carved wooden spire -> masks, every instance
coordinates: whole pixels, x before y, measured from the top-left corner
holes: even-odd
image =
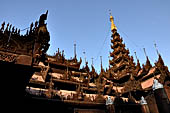
[[[77,58],[76,49],[76,41],[74,44],[74,58],[76,59]]]
[[[137,60],[136,70],[135,70],[137,74],[141,69],[141,68],[139,60],[137,57],[136,53],[135,51],[136,60]]]
[[[109,62],[111,66],[110,70],[111,74],[111,76],[112,78],[118,80],[119,82],[119,80],[127,75],[129,76],[130,77],[129,78],[127,76],[126,79],[124,82],[129,79],[131,77],[128,75],[131,73],[132,75],[132,72],[135,68],[135,63],[134,65],[133,57],[129,56],[129,50],[125,48],[125,44],[123,44],[123,40],[120,36],[118,32],[117,34],[117,29],[115,25],[114,26],[113,18],[114,17],[110,16],[111,24],[112,35],[111,44],[112,42],[111,46],[112,47],[110,48],[114,50],[110,53],[111,60],[109,60]]]
[[[144,49],[143,47],[144,51],[147,61],[146,59],[146,63],[144,67],[146,71],[149,71],[152,66],[148,57],[146,53],[145,48]]]
[[[100,56],[101,64],[101,72],[103,72],[103,68],[102,61],[102,56]]]
[[[157,48],[156,43],[154,45],[157,53],[158,55],[158,60],[156,64],[159,66],[164,66],[164,62]]]

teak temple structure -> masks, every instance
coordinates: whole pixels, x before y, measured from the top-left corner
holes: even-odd
[[[41,15],[38,22],[32,23],[24,36],[20,34],[20,29],[15,28],[11,24],[3,22],[0,31],[0,58],[1,80],[1,97],[5,98],[2,105],[5,106],[22,105],[24,109],[15,106],[14,110],[29,111],[33,110],[40,111],[46,110],[67,113],[170,113],[170,73],[167,66],[165,65],[160,53],[157,51],[158,55],[158,59],[152,66],[147,55],[146,56],[146,64],[141,65],[138,58],[136,63],[123,42],[123,39],[118,32],[112,15],[110,15],[111,29],[112,34],[111,37],[111,47],[112,51],[110,54],[109,66],[107,69],[103,69],[102,64],[100,73],[97,73],[93,65],[89,69],[88,61],[83,68],[79,68],[82,62],[82,59],[77,59],[77,55],[75,54],[72,59],[66,59],[63,51],[58,50],[54,55],[48,55],[47,51],[49,47],[50,36],[45,21],[47,19],[48,11],[46,13]]]

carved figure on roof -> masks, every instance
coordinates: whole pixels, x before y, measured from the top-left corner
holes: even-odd
[[[35,27],[39,26],[38,25],[38,21],[35,22]]]
[[[9,23],[8,23],[6,28],[5,31],[8,31]]]
[[[32,32],[33,24],[33,21],[30,26],[30,30],[29,34],[33,33]]]
[[[18,35],[20,35],[20,28],[18,31]]]
[[[34,25],[33,31],[37,32],[36,31],[38,26],[38,21],[36,21]]]
[[[43,14],[40,16],[39,23],[40,26],[45,24],[45,20],[47,19],[48,10],[47,9],[46,14]]]
[[[10,32],[11,30],[12,24],[10,24],[9,29]]]
[[[17,27],[15,30],[15,34],[17,34]]]
[[[16,26],[13,26],[12,28],[12,32],[13,34],[15,29],[13,28]]]
[[[1,27],[1,31],[3,31],[4,30],[5,22],[3,22]]]
[[[88,62],[86,62],[86,63],[85,69],[88,73],[90,70],[88,66]]]

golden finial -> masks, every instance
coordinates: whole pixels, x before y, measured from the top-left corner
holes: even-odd
[[[117,30],[117,28],[114,23],[114,19],[111,13],[111,10],[108,11],[110,11],[110,15],[111,27],[112,32],[113,30]]]

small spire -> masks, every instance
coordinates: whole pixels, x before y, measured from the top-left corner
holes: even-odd
[[[157,53],[159,57],[159,53],[157,48],[156,43],[154,45]]]
[[[92,67],[94,64],[93,63],[93,59],[94,59],[92,56],[91,60],[92,58]]]
[[[101,70],[103,68],[102,63],[102,56],[100,56],[101,64]]]
[[[85,53],[86,55],[85,49],[83,52],[85,61],[85,66],[86,64],[86,57]]]
[[[136,54],[136,50],[134,53],[135,53],[135,58],[136,56],[138,70],[140,70],[141,69],[139,60]]]
[[[74,44],[74,54],[75,60],[77,56],[76,51],[76,41]]]
[[[136,51],[134,52],[136,59],[137,61],[138,59],[136,53]]]
[[[142,49],[144,49],[144,53],[147,59],[148,60],[149,60],[148,56],[147,56],[145,48]]]
[[[114,23],[114,19],[111,13],[111,10],[109,10],[110,12],[110,16],[111,28],[112,32],[113,30],[117,30],[117,28]]]
[[[147,70],[148,71],[152,66],[146,53],[145,48],[143,48],[144,50],[145,55],[147,60],[146,59],[145,70]]]
[[[146,53],[146,52],[145,48],[143,48],[145,56],[148,57]]]

